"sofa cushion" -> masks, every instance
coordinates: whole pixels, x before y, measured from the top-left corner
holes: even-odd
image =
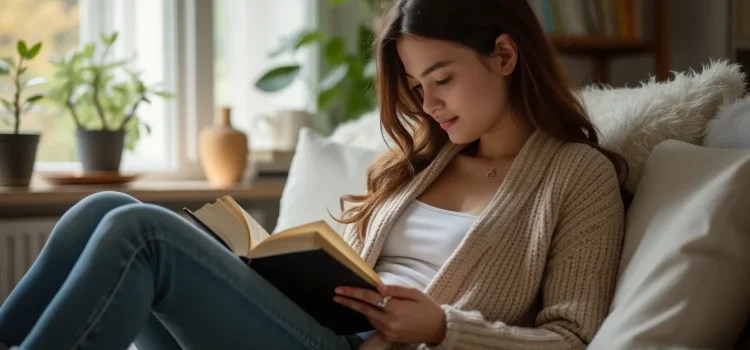
[[[342,195],[366,193],[367,168],[380,152],[335,142],[308,128],[303,128],[299,134],[299,138],[280,201],[279,214],[274,232],[279,231],[316,220],[324,220],[339,232],[343,233],[343,226],[330,216],[339,217],[341,213],[339,199]]]
[[[750,207],[750,150],[730,150],[709,148],[669,139],[659,144],[647,160],[643,176],[626,218],[626,233],[617,287],[610,314],[593,340],[590,349],[664,349],[668,348],[713,349],[730,349],[745,324],[750,308],[750,274],[746,271],[750,263],[750,218],[747,214]]]

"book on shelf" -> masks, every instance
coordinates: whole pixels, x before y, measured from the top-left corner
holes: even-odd
[[[278,232],[270,234],[230,196],[224,196],[211,203],[207,203],[195,211],[186,208],[182,209],[190,218],[256,272],[323,325],[340,334],[351,334],[374,329],[365,316],[333,301],[334,289],[339,286],[353,286],[376,290],[376,286],[382,283],[376,272],[324,221],[315,221]]]
[[[533,9],[535,14],[547,33],[552,35],[575,36],[598,36],[627,39],[643,39],[644,35],[643,30],[643,6],[654,0],[527,0]]]

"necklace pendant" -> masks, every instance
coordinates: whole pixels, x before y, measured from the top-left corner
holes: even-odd
[[[486,175],[487,178],[494,178],[496,174],[496,169],[494,168],[492,168]]]

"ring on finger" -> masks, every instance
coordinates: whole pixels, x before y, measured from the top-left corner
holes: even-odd
[[[377,305],[380,309],[384,309],[391,298],[391,296],[383,296],[379,303]]]

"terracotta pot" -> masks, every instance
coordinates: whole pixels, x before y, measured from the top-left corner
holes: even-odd
[[[222,108],[221,113],[215,124],[201,131],[199,139],[199,149],[202,168],[209,182],[215,186],[225,186],[235,184],[242,180],[248,161],[248,138],[245,133],[232,127],[231,120],[231,108]]]

